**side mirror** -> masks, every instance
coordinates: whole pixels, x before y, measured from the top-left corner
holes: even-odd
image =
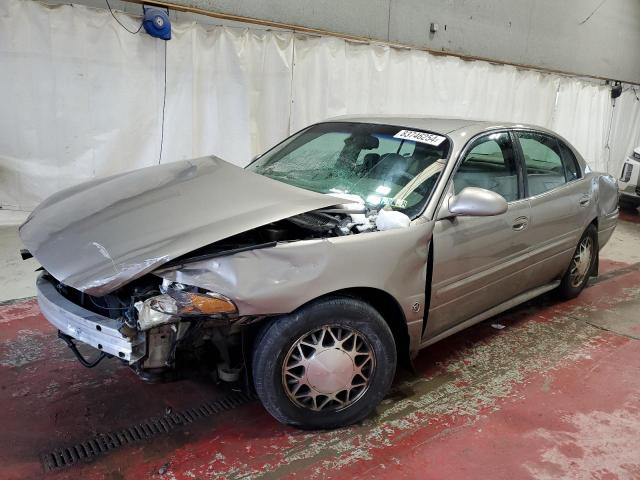
[[[489,190],[475,187],[466,187],[458,194],[450,198],[448,204],[448,210],[454,216],[494,216],[502,214],[506,212],[508,208],[506,199],[502,196]]]

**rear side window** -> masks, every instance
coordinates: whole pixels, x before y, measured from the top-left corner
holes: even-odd
[[[565,168],[565,177],[568,182],[575,180],[581,177],[580,171],[577,160],[573,152],[566,144],[559,140],[558,140]]]
[[[517,200],[519,196],[518,189],[518,171],[512,142],[508,133],[504,132],[487,135],[476,140],[464,158],[453,178],[454,190],[456,194],[468,187],[477,187],[490,190],[501,195],[509,202]]]
[[[516,131],[515,134],[519,140],[525,162],[529,196],[533,196],[541,194],[566,184],[565,170],[558,141],[553,137],[533,132],[520,132]]]

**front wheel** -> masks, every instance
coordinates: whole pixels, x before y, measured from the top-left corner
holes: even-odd
[[[561,281],[558,291],[561,297],[565,299],[572,299],[579,295],[586,285],[594,269],[597,260],[598,244],[597,230],[592,223],[582,235],[568,269]]]
[[[280,422],[302,428],[313,429],[336,428],[360,421],[372,412],[390,388],[396,369],[396,350],[393,336],[387,324],[378,311],[365,302],[350,297],[336,297],[317,301],[292,314],[278,318],[265,326],[254,349],[252,369],[256,391],[265,408]]]

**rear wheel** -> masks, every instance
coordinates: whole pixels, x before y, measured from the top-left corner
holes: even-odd
[[[577,246],[568,269],[564,276],[558,289],[560,296],[565,299],[571,299],[576,297],[585,287],[594,269],[597,258],[598,247],[597,240],[597,231],[593,223],[584,232]]]
[[[396,361],[396,349],[392,333],[379,312],[365,302],[347,297],[336,297],[315,302],[294,313],[277,319],[265,326],[253,356],[253,374],[256,391],[265,408],[278,420],[283,423],[309,429],[336,428],[360,421],[372,412],[390,388],[395,373]]]

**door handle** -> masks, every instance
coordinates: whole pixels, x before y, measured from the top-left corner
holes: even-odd
[[[580,199],[579,204],[582,207],[588,206],[591,200],[591,196],[587,195],[585,196],[584,196]]]
[[[512,224],[512,229],[516,231],[521,231],[526,229],[528,225],[529,219],[526,217],[519,217],[514,220],[513,226]]]

